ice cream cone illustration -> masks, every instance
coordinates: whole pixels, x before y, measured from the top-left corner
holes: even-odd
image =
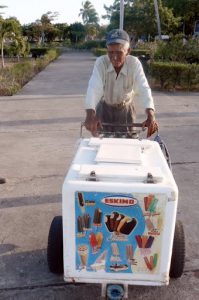
[[[79,245],[78,248],[78,252],[80,259],[81,263],[81,267],[84,268],[86,268],[88,257],[88,246],[86,245]]]
[[[105,269],[106,257],[108,251],[106,250],[104,251],[103,251],[93,264],[91,266],[92,269],[96,271],[103,270]]]

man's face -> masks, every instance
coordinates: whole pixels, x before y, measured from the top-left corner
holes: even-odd
[[[109,58],[114,68],[121,68],[123,65],[125,61],[126,57],[129,53],[129,49],[125,49],[121,44],[110,44],[112,45],[108,45],[107,48]]]

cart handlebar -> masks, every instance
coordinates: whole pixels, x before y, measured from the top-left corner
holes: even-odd
[[[102,127],[104,126],[119,127],[129,127],[127,128],[131,127],[130,128],[134,127],[138,127],[147,128],[142,126],[144,125],[141,123],[129,123],[123,124],[117,123],[119,124],[115,123],[114,124],[112,123],[101,123]]]
[[[116,123],[109,123],[103,122],[99,125],[101,125],[101,127],[99,127],[98,132],[100,134],[106,134],[107,138],[109,135],[118,134],[126,134],[122,130],[122,128],[126,128],[130,129],[135,128],[142,128],[142,130],[132,131],[134,134],[138,134],[142,131],[145,131],[147,127],[143,127],[143,124],[141,123],[128,123],[124,124]],[[82,122],[81,124],[80,133],[80,137],[82,137],[83,127],[85,127],[85,122]],[[110,128],[117,128],[117,132],[115,132],[104,130],[102,130],[108,128],[109,128],[110,131]],[[121,131],[118,131],[118,127],[120,129],[121,127]],[[129,132],[126,132],[126,133],[128,135],[129,138]]]

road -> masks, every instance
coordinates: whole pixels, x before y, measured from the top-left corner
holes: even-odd
[[[75,151],[76,144],[79,138],[80,123],[84,118],[83,100],[95,58],[88,52],[66,52],[39,74],[21,90],[19,94],[11,97],[0,97],[0,176],[6,178],[7,183],[0,186],[0,299],[29,299],[72,299],[100,299],[101,286],[94,284],[85,284],[77,285],[64,283],[62,276],[57,276],[50,273],[47,266],[46,257],[46,247],[49,228],[52,218],[56,215],[61,214],[61,190],[63,181]],[[153,300],[157,298],[163,300],[171,299],[190,300],[199,299],[199,232],[198,228],[199,212],[198,206],[199,184],[199,93],[166,93],[154,91],[157,118],[159,122],[161,135],[168,147],[171,156],[173,173],[179,188],[179,197],[178,218],[183,221],[186,238],[186,257],[185,270],[181,279],[170,281],[170,285],[166,287],[147,287],[133,286],[129,287],[129,299],[146,299]],[[138,104],[138,120],[143,120],[144,116]]]

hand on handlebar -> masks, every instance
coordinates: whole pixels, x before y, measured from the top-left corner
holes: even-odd
[[[89,130],[94,137],[98,136],[99,134],[98,132],[99,128],[103,128],[102,127],[100,120],[97,117],[94,110],[89,109],[85,112],[87,112],[86,119],[85,118],[85,123],[84,123],[87,130]]]
[[[151,135],[157,131],[158,131],[158,123],[156,121],[155,116],[153,111],[149,110],[147,111],[148,115],[147,120],[145,120],[142,124],[143,128],[146,127],[148,128],[147,134],[147,138],[151,136]]]

